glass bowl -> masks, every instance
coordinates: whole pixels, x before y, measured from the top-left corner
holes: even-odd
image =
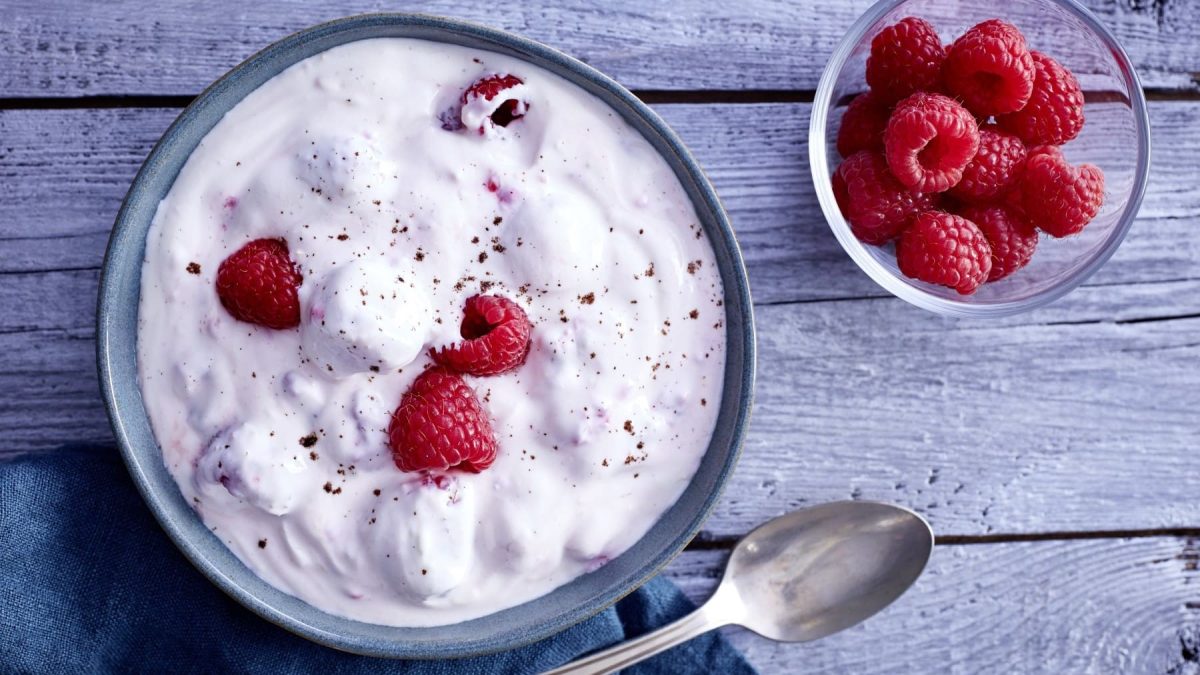
[[[1144,95],[1130,59],[1112,34],[1087,10],[1073,0],[1008,0],[1001,4],[963,0],[881,0],[860,17],[839,44],[824,71],[815,95],[809,137],[811,174],[820,205],[839,243],[862,270],[889,292],[914,305],[944,315],[969,317],[1006,316],[1047,304],[1074,289],[1104,264],[1120,245],[1137,214],[1147,182],[1150,159],[1150,130]],[[893,244],[881,247],[861,243],[852,233],[835,200],[830,177],[842,159],[836,149],[837,130],[849,101],[867,89],[864,73],[872,39],[879,31],[909,15],[929,20],[947,45],[977,22],[997,17],[1015,24],[1025,35],[1030,48],[1045,52],[1074,72],[1085,93],[1085,125],[1080,135],[1062,148],[1070,163],[1090,162],[1100,167],[1106,176],[1105,201],[1098,215],[1080,234],[1058,240],[1043,234],[1030,264],[1004,279],[982,285],[973,295],[959,295],[955,290],[910,279],[898,270]]]

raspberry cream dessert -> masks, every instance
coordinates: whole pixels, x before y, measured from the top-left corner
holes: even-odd
[[[215,535],[263,580],[325,611],[363,621],[398,626],[440,625],[479,617],[543,595],[626,551],[679,498],[706,452],[721,400],[725,353],[723,290],[710,245],[685,190],[662,157],[612,109],[568,81],[513,57],[432,42],[392,38],[353,42],[299,62],[245,97],[198,145],[160,205],[148,237],[142,280],[138,350],[142,395],[166,463],[184,496]]]

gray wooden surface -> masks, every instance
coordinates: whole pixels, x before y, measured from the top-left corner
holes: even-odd
[[[228,1],[155,3],[154,10],[136,0],[85,2],[61,0],[6,0],[6,20],[0,31],[0,58],[22,68],[0,71],[0,88],[14,96],[54,96],[156,94],[193,95],[218,75],[282,34],[350,13],[409,10],[464,18],[515,31],[551,44],[595,65],[631,88],[655,90],[813,90],[829,54],[852,22],[872,3],[868,0],[793,1],[777,0],[639,2],[635,1],[545,0],[534,2],[481,2],[470,0],[430,0],[422,3],[373,0],[234,2]],[[1116,34],[1134,60],[1147,87],[1195,92],[1200,89],[1200,25],[1194,0],[1083,0]],[[1026,12],[1019,21],[1025,31],[1038,31],[1039,23]],[[976,2],[980,17],[990,16],[996,3]],[[1027,3],[1005,3],[1005,12],[1023,11]]]
[[[820,215],[808,176],[805,138],[812,87],[832,46],[867,3],[707,2],[593,4],[569,0],[506,4],[441,1],[409,6],[341,0],[316,4],[289,0],[263,3],[173,3],[153,10],[127,3],[0,2],[0,428],[7,439],[0,453],[50,452],[68,443],[114,452],[94,375],[94,301],[99,267],[112,218],[139,163],[185,101],[221,72],[273,39],[316,21],[365,10],[414,9],[471,18],[518,31],[586,58],[651,100],[697,154],[730,209],[750,269],[759,322],[761,355],[757,404],[743,460],[702,536],[668,571],[697,600],[711,590],[731,542],[760,520],[807,503],[852,498],[898,501],[927,515],[940,537],[931,568],[909,597],[858,629],[812,645],[775,645],[740,631],[730,634],[764,672],[1105,672],[1200,673],[1200,208],[1200,2],[1088,0],[1087,4],[1123,39],[1150,91],[1156,156],[1150,187],[1137,225],[1119,252],[1087,285],[1046,309],[1000,321],[958,321],[931,316],[885,295],[841,252]]]

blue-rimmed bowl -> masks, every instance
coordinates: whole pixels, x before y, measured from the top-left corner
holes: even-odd
[[[1006,0],[1000,3],[977,0],[880,0],[863,14],[848,31],[827,63],[814,98],[809,137],[811,173],[820,204],[837,240],[858,266],[880,286],[903,300],[939,314],[962,317],[1002,317],[1040,307],[1068,293],[1094,274],[1116,251],[1136,219],[1148,181],[1150,164],[1150,130],[1145,98],[1132,62],[1116,38],[1094,15],[1075,0]],[[893,244],[882,247],[863,244],[854,236],[835,199],[830,178],[841,160],[836,148],[837,132],[847,105],[857,94],[866,91],[865,65],[874,35],[908,15],[928,20],[947,44],[980,21],[998,17],[1015,24],[1024,34],[1030,47],[1050,55],[1075,73],[1085,93],[1085,124],[1079,136],[1061,148],[1070,162],[1090,162],[1100,167],[1106,175],[1105,202],[1098,214],[1081,233],[1060,240],[1043,235],[1028,266],[1001,280],[984,284],[972,296],[909,278],[898,269]]]
[[[728,218],[714,190],[689,152],[658,115],[616,82],[579,61],[533,41],[483,26],[430,16],[399,14],[372,14],[341,19],[304,30],[272,44],[219,79],[181,113],[149,155],[135,179],[115,222],[104,264],[98,305],[97,346],[101,387],[115,435],[135,483],[164,529],[190,561],[221,589],[264,618],[316,642],[355,653],[402,658],[438,658],[470,656],[506,650],[537,641],[596,614],[656,575],[695,535],[715,503],[737,459],[750,413],[755,361],[753,315],[746,272]],[[724,393],[714,434],[695,477],[680,498],[638,543],[616,559],[536,600],[478,619],[441,627],[399,628],[364,623],[325,613],[265,583],[235,557],[205,526],[184,500],[164,463],[145,411],[137,377],[137,330],[141,272],[147,233],[158,205],[193,150],[224,114],[260,85],[295,63],[327,49],[353,41],[382,37],[418,38],[487,50],[519,58],[567,79],[607,103],[648,140],[668,162],[689,195],[713,247],[724,285],[727,335]]]

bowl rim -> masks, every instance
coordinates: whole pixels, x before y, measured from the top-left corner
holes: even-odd
[[[698,162],[662,118],[621,84],[579,60],[534,40],[475,22],[421,13],[375,12],[343,17],[304,28],[272,42],[219,77],[185,107],[153,146],[135,176],[116,216],[102,264],[97,302],[96,350],[100,389],[117,444],[134,484],[164,531],[189,562],[222,591],[259,616],[287,630],[322,645],[359,655],[413,659],[459,658],[504,652],[538,642],[600,613],[656,576],[696,535],[718,501],[741,454],[752,409],[757,357],[755,327],[748,275],[737,239],[723,204]],[[173,497],[152,485],[147,472],[166,469],[157,441],[151,436],[149,448],[138,450],[126,424],[128,418],[148,416],[142,404],[135,370],[132,382],[114,372],[113,361],[117,327],[110,319],[114,307],[131,301],[121,295],[115,281],[114,258],[139,224],[131,221],[131,206],[161,157],[168,154],[167,142],[193,123],[199,112],[214,102],[223,85],[274,59],[284,59],[313,37],[381,26],[400,30],[414,28],[481,41],[471,48],[507,53],[564,78],[602,100],[647,139],[685,187],[707,233],[722,272],[726,310],[726,364],[718,422],[701,464],[716,450],[725,450],[719,465],[709,470],[715,477],[684,530],[662,538],[670,541],[657,549],[629,575],[574,608],[527,627],[512,630],[490,641],[484,638],[448,643],[418,643],[415,648],[396,638],[385,640],[326,630],[282,610],[245,588],[240,581],[262,579],[243,564],[228,571],[207,558],[202,551],[218,541],[196,540],[183,532],[168,502]],[[680,497],[622,557],[634,552],[695,487],[702,470],[698,468]],[[396,627],[395,631],[431,631],[484,619],[548,598],[587,574],[523,604],[459,624],[412,628]],[[341,626],[381,627],[332,614],[298,600],[308,612],[327,617]],[[735,373],[728,357],[736,348],[742,367]],[[136,405],[121,400],[131,386]],[[290,59],[275,75],[306,57]],[[185,505],[192,520],[203,523],[195,512]],[[365,35],[335,45],[372,39]],[[726,441],[717,443],[724,422]],[[737,403],[723,402],[732,394]]]
[[[1089,10],[1076,0],[1037,0],[1063,9],[1078,19],[1102,41],[1119,68],[1128,91],[1138,144],[1136,152],[1134,183],[1116,224],[1099,248],[1070,276],[1047,289],[1022,299],[981,303],[943,297],[926,291],[894,274],[868,253],[864,245],[853,235],[838,206],[832,190],[826,135],[834,85],[855,48],[861,43],[870,27],[887,14],[911,0],[879,0],[859,17],[839,42],[824,69],[814,96],[808,139],[810,172],[819,203],[829,226],[843,249],[870,278],[893,295],[913,305],[938,314],[955,317],[1006,317],[1047,305],[1072,291],[1098,271],[1118,249],[1135,221],[1147,188],[1151,159],[1151,135],[1145,94],[1133,63],[1115,35]]]

